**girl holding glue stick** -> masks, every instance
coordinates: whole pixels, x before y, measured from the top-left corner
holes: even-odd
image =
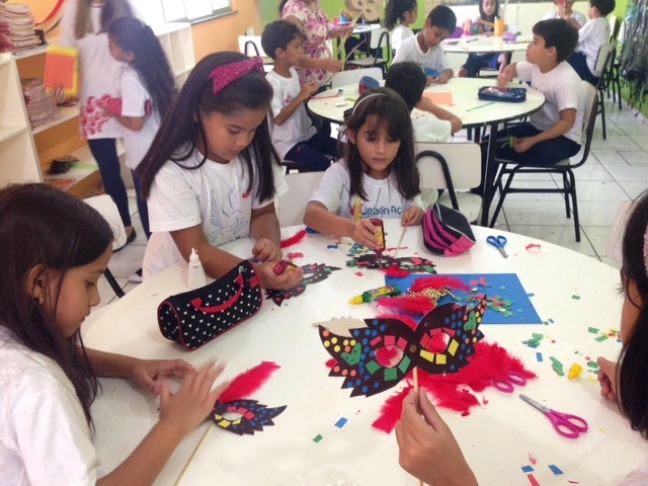
[[[381,244],[377,236],[378,229],[369,218],[400,218],[403,226],[420,225],[424,212],[420,192],[420,178],[414,155],[414,145],[410,115],[402,98],[389,88],[379,88],[363,94],[357,101],[345,127],[348,139],[343,160],[332,165],[325,173],[319,185],[313,194],[305,212],[304,223],[315,230],[341,237],[346,236],[371,249],[379,249]],[[359,213],[364,219],[357,220]]]

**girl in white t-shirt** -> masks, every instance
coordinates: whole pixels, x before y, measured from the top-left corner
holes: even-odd
[[[423,203],[420,198],[420,176],[415,162],[413,132],[409,111],[401,97],[390,88],[379,88],[365,93],[358,99],[346,124],[345,133],[348,139],[345,149],[345,160],[334,164],[327,170],[308,204],[304,218],[304,223],[315,230],[337,236],[346,236],[369,248],[375,248],[380,244],[375,235],[377,230],[368,218],[399,218],[404,226],[419,225],[423,216]]]
[[[161,45],[151,28],[135,17],[121,17],[112,21],[108,28],[108,36],[110,53],[114,59],[127,64],[122,70],[120,79],[121,107],[115,111],[105,108],[106,112],[116,120],[123,127],[122,134],[126,152],[126,164],[134,172],[148,150],[158,130],[161,119],[165,116],[177,94],[173,74]],[[140,194],[140,182],[138,176],[133,172],[133,180],[137,198],[139,213],[146,236],[150,237],[147,205],[145,199]]]
[[[59,485],[130,484],[147,485],[152,483],[180,441],[208,416],[225,385],[221,385],[210,391],[222,368],[208,365],[197,371],[183,360],[163,361],[146,360],[84,348],[80,332],[81,324],[100,300],[96,282],[105,270],[112,253],[113,234],[108,224],[97,211],[80,200],[44,184],[12,185],[0,191],[0,266],[3,270],[0,280],[0,448],[0,484],[18,486],[37,484]],[[113,471],[100,478],[100,460],[92,443],[90,406],[98,391],[97,377],[127,378],[140,387],[160,397],[159,419],[149,434],[125,461]],[[166,378],[172,376],[184,377],[178,394],[171,396]]]
[[[279,226],[273,199],[287,190],[272,143],[266,119],[273,95],[272,88],[266,79],[261,58],[251,59],[236,52],[220,52],[206,57],[195,66],[171,108],[163,120],[151,147],[136,171],[141,180],[142,194],[147,198],[152,235],[145,253],[143,269],[144,279],[174,264],[186,265],[192,250],[197,250],[206,273],[213,278],[220,278],[242,260],[217,246],[241,238],[252,236],[256,241],[251,253],[261,262],[255,268],[264,288],[285,289],[297,285],[303,274],[300,268],[277,276],[272,269],[282,257]]]
[[[385,8],[385,17],[384,24],[386,29],[391,32],[391,45],[394,52],[399,48],[402,41],[415,35],[410,26],[417,20],[418,8],[417,0],[389,0]]]

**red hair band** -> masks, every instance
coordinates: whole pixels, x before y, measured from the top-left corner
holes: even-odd
[[[247,59],[240,61],[218,66],[214,68],[208,76],[208,80],[213,79],[213,94],[216,94],[224,89],[228,85],[254,70],[264,75],[263,62],[259,56],[251,59]]]

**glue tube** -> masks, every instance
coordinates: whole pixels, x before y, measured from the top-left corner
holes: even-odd
[[[382,254],[386,247],[385,245],[385,241],[384,224],[382,220],[383,219],[373,218],[369,220],[375,228],[375,235],[379,242],[379,247],[374,249],[374,251],[378,257],[378,259],[382,259]]]
[[[402,292],[400,290],[397,286],[391,285],[386,285],[381,287],[380,287],[363,292],[362,294],[354,297],[348,301],[352,304],[358,304],[367,303],[377,299],[381,297],[393,296],[398,295]]]

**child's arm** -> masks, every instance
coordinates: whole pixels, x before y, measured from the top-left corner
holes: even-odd
[[[400,423],[396,426],[395,433],[399,448],[399,463],[406,471],[426,483],[448,486],[477,486],[477,481],[470,467],[467,463],[457,442],[448,426],[443,420],[427,397],[425,390],[411,391],[402,403],[402,413]]]
[[[540,142],[550,140],[558,137],[568,132],[573,126],[575,122],[577,110],[573,108],[560,111],[560,120],[546,130],[532,137],[526,137],[516,138],[513,147],[516,152],[521,153],[526,152],[536,144]]]
[[[304,53],[299,59],[299,66],[297,66],[301,68],[316,69],[322,69],[329,72],[336,73],[342,70],[343,66],[343,62],[339,60],[332,58],[314,58]]]
[[[221,277],[242,261],[242,259],[222,250],[214,247],[207,241],[201,223],[192,227],[170,232],[175,244],[184,260],[188,262],[192,250],[194,247],[197,251],[206,274],[212,278],[217,278]]]
[[[452,69],[448,68],[441,72],[441,74],[436,78],[436,82],[439,84],[445,84],[452,78],[454,73]]]
[[[130,130],[135,131],[141,131],[144,125],[146,117],[138,117],[124,116],[118,115],[113,117],[118,123]]]
[[[376,230],[369,220],[365,219],[356,222],[350,219],[340,217],[330,212],[322,203],[315,201],[310,201],[307,207],[304,218],[304,224],[317,231],[340,237],[350,237],[356,242],[370,248],[375,248],[379,246],[379,242],[375,235]]]
[[[602,357],[600,357],[596,360],[599,366],[598,380],[601,388],[600,395],[612,401],[617,401],[617,396],[616,392],[617,388],[617,378],[618,366],[616,362],[613,362]]]
[[[289,119],[297,109],[300,106],[310,98],[318,89],[316,80],[310,80],[302,86],[299,95],[292,100],[289,105],[285,106],[277,115],[274,120],[277,125],[283,125],[287,119]]]
[[[416,106],[419,109],[429,112],[441,120],[449,121],[451,124],[451,133],[454,134],[462,129],[463,125],[461,120],[455,115],[433,103],[431,99],[424,97],[423,96]]]
[[[507,66],[498,74],[497,82],[499,88],[505,88],[511,80],[517,76],[517,71],[516,67],[517,63],[512,63]]]
[[[422,220],[425,213],[424,209],[420,206],[416,204],[412,204],[406,211],[401,221],[402,226],[416,226],[420,224]]]
[[[158,422],[135,450],[124,462],[108,475],[100,479],[97,484],[102,486],[135,484],[142,485],[152,484],[172,453],[183,438],[196,427],[201,424],[213,409],[214,403],[229,384],[224,383],[211,390],[215,380],[222,373],[223,366],[215,367],[211,363],[196,372],[187,373],[177,394],[173,396],[169,393],[168,383],[163,381],[160,398],[160,418]]]

